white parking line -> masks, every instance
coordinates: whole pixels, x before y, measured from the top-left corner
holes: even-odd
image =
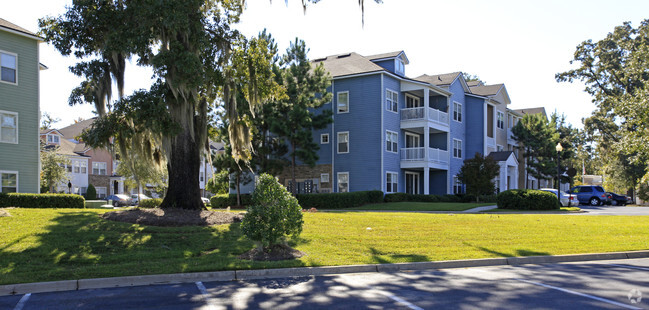
[[[27,293],[22,297],[14,308],[14,310],[22,310],[28,299],[30,298],[31,294],[32,293]]]
[[[208,292],[203,283],[199,281],[200,282],[194,282],[201,293],[207,305],[206,304],[206,309],[215,310],[217,309],[216,305],[213,303]]]
[[[640,270],[649,271],[649,268],[644,267],[640,267],[628,265],[612,264],[607,264],[610,266],[620,267],[624,268],[635,269]]]
[[[526,280],[522,279],[515,279],[515,280],[535,285],[556,290],[567,293],[596,300],[607,303],[611,304],[627,309],[643,309],[641,308],[635,307],[607,299],[591,295],[586,294],[557,287],[536,282]]]
[[[400,303],[413,310],[424,310],[424,309],[413,304],[399,297],[382,290],[369,286],[370,288],[387,297],[399,303]]]

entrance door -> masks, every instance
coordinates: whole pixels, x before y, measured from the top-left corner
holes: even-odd
[[[410,95],[406,95],[406,108],[412,108],[421,107],[423,106],[419,98]]]
[[[420,136],[418,135],[407,133],[406,134],[406,148],[416,148],[421,147],[420,140]]]
[[[419,186],[420,182],[418,173],[407,172],[405,173],[406,179],[406,193],[411,194],[419,194]]]

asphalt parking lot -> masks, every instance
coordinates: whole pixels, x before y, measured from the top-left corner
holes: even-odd
[[[411,271],[394,273],[365,273],[242,281],[214,282],[110,288],[48,293],[40,293],[0,297],[0,309],[252,309],[436,309],[441,308],[464,309],[506,308],[511,309],[644,309],[649,307],[649,258],[604,261],[535,265],[507,266]]]

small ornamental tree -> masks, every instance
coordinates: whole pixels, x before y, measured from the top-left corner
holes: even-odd
[[[485,157],[477,152],[473,158],[465,160],[458,175],[458,178],[462,183],[466,184],[466,193],[476,197],[476,202],[479,202],[479,195],[490,195],[494,194],[495,188],[493,181],[494,178],[498,175],[500,167],[495,160],[489,157]]]
[[[301,233],[303,224],[303,218],[300,206],[296,198],[289,193],[273,176],[266,174],[262,174],[256,187],[252,195],[252,205],[248,207],[247,212],[242,221],[241,228],[246,237],[255,242],[259,249],[269,248],[274,245],[283,244],[286,242],[285,237],[289,235],[296,236]]]
[[[97,199],[97,195],[95,187],[91,184],[88,185],[90,186],[88,186],[85,198],[88,200],[93,200]]]

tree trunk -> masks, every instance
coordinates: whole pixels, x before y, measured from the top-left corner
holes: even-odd
[[[192,128],[189,126],[184,126],[183,131],[176,136],[171,138],[170,146],[171,150],[168,162],[168,175],[169,179],[167,192],[160,208],[165,209],[177,208],[178,209],[185,209],[200,210],[205,208],[200,198],[199,176],[200,160],[199,145],[196,144],[195,137],[191,133]]]

